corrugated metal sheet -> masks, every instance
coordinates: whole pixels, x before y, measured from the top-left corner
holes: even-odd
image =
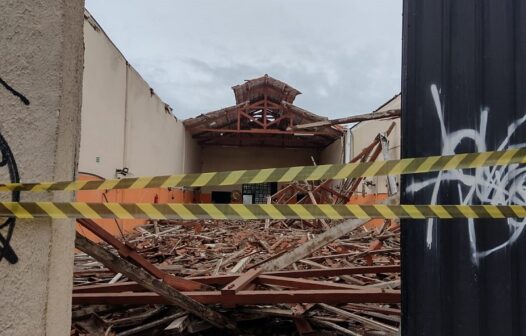
[[[404,44],[402,126],[402,157],[408,157],[490,150],[524,145],[526,141],[526,36],[526,0],[404,0]],[[526,234],[523,223],[514,220],[490,221],[486,220],[408,221],[402,222],[403,335],[526,335]],[[449,173],[408,176],[402,180],[402,202],[411,204],[508,203],[525,204],[526,194],[524,168],[513,167],[504,169],[483,169]]]

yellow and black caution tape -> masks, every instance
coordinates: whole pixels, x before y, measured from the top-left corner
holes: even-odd
[[[116,203],[88,203],[76,202],[66,203],[36,202],[32,203],[0,202],[0,217],[34,218],[39,217],[45,217],[57,219],[64,218],[81,218],[96,219],[105,218],[128,219],[152,219],[161,220],[165,219],[184,220],[207,219],[226,220],[239,219],[243,220],[262,219],[301,219],[305,220],[320,219],[340,219],[357,218],[361,219],[380,218],[392,219],[397,218],[409,218],[413,219],[434,218],[446,219],[457,218],[526,218],[526,206],[514,205],[505,206],[501,205],[355,205],[301,205],[297,204],[281,205],[262,204],[258,205],[228,204],[177,204],[173,203],[165,204],[139,203],[130,204]]]
[[[273,182],[308,181],[326,179],[331,179],[335,180],[349,178],[422,173],[446,170],[474,168],[489,166],[498,166],[521,163],[526,163],[526,148],[498,151],[461,154],[446,156],[435,156],[397,160],[360,163],[294,167],[253,170],[240,170],[236,171],[149,177],[128,178],[98,181],[80,181],[33,183],[20,183],[0,184],[0,192],[8,192],[16,190],[38,192],[60,190],[70,191],[77,190],[97,190],[153,188],[219,186]]]
[[[526,163],[526,148],[478,153],[472,153],[386,161],[379,161],[360,163],[263,169],[253,170],[235,170],[237,171],[148,177],[128,178],[99,181],[82,181],[31,183],[18,183],[0,184],[0,191],[4,192],[18,190],[24,191],[81,190],[139,189],[147,188],[190,187],[217,186],[270,182],[311,181],[326,179],[337,180],[347,178],[423,173],[445,170],[499,166],[520,163]]]

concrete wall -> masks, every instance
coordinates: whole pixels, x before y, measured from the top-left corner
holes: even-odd
[[[375,120],[362,122],[357,124],[350,129],[351,143],[351,158],[357,155],[366,147],[372,143],[376,136],[380,133],[385,133],[393,122],[395,123],[395,127],[388,138],[389,142],[389,149],[390,159],[394,160],[400,158],[400,118],[393,120]],[[368,188],[364,190],[368,193],[378,194],[379,193],[387,193],[387,180],[385,176],[367,178],[366,180],[371,181],[375,184],[376,187]],[[383,160],[383,156],[381,153],[377,160]],[[360,186],[357,191],[362,191],[362,187]],[[399,181],[398,176],[396,181]]]
[[[184,172],[188,172],[192,173],[201,172],[202,164],[202,149],[196,141],[194,140],[189,132],[184,132],[184,141],[183,145],[185,149],[183,155],[182,161],[184,165]]]
[[[161,100],[135,70],[127,62],[123,56],[92,17],[87,12],[84,25],[86,46],[83,91],[82,127],[79,171],[114,179],[116,169],[128,168],[132,176],[146,176],[195,172],[199,167],[199,155],[200,149],[195,142],[186,132],[182,124],[172,114],[168,105]]]
[[[129,67],[128,72],[125,153],[124,164],[134,176],[161,175],[183,173],[185,168],[183,163],[186,149],[185,142],[186,138],[184,126],[174,118],[168,107],[160,98],[150,91],[150,87],[133,68]]]
[[[284,167],[312,165],[311,155],[318,163],[320,158],[320,151],[316,149],[295,149],[262,147],[234,147],[212,146],[204,146],[202,153],[202,172],[229,171],[233,170],[250,169],[277,168]],[[216,187],[202,188],[204,193],[212,191],[224,191],[239,190],[240,186],[229,186],[221,187]]]
[[[0,78],[27,99],[27,105],[0,84],[0,129],[10,146],[16,160],[22,181],[70,180],[75,178],[79,145],[83,47],[83,0],[51,0],[41,1],[19,0],[2,0],[0,4],[0,40],[3,44],[0,60]],[[70,327],[74,237],[74,226],[72,220],[18,220],[11,243],[19,258],[18,264],[9,264],[3,259],[0,265],[0,291],[2,298],[0,309],[0,335],[69,335]],[[72,201],[72,193],[23,193],[22,201]],[[6,167],[2,167],[2,181],[6,180]],[[10,195],[2,194],[5,200]]]
[[[113,177],[116,169],[124,166],[125,111],[126,103],[126,82],[127,62],[101,30],[94,28],[86,18],[84,22],[85,57],[83,83],[82,123],[81,138],[81,151],[79,161],[79,171],[87,172],[108,178]]]
[[[83,180],[115,178],[116,169],[129,168],[129,177],[167,175],[200,171],[200,148],[172,113],[170,107],[159,98],[137,71],[133,69],[95,20],[86,12],[84,21],[85,43],[85,61],[83,89],[82,123],[79,170]],[[78,191],[76,200],[87,202],[122,202],[126,203],[141,202],[192,202],[194,193],[177,189],[156,189],[143,189],[104,191]],[[99,224],[112,233],[119,233],[118,226],[125,231],[130,231],[136,226],[144,223],[144,220],[99,220]],[[79,227],[78,230],[91,239],[97,239]]]
[[[331,144],[321,151],[320,156],[320,162],[317,162],[317,164],[337,164],[344,163],[344,155],[345,137],[341,137],[341,138],[336,140]]]

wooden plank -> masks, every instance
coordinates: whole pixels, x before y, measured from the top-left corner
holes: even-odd
[[[369,319],[353,313],[344,310],[336,307],[334,307],[320,302],[319,306],[329,311],[341,316],[361,323],[362,324],[374,329],[378,329],[386,332],[392,335],[398,335],[398,328],[393,327],[389,325]]]
[[[294,249],[291,250],[281,256],[266,263],[260,266],[265,272],[277,271],[283,269],[300,260],[308,256],[320,248],[345,235],[370,221],[367,219],[351,219],[332,227],[319,235]],[[397,202],[398,196],[392,196],[383,201],[381,204],[391,204]]]
[[[145,270],[151,274],[167,283],[176,289],[187,291],[207,289],[212,289],[207,287],[203,287],[203,284],[183,278],[180,278],[164,272],[155,266],[140,254],[128,243],[122,243],[107,231],[95,222],[87,219],[78,219],[77,222],[97,236],[115,248],[121,257],[125,258],[140,266]]]
[[[400,116],[401,110],[397,109],[381,112],[376,112],[348,117],[330,120],[314,122],[312,123],[297,125],[290,129],[294,130],[313,128],[332,125],[353,123],[371,120],[375,120],[389,118],[395,118]]]
[[[135,281],[143,287],[148,289],[160,296],[167,302],[174,304],[187,311],[188,311],[219,328],[224,328],[237,331],[236,323],[183,294],[152,275],[141,268],[113,254],[77,233],[75,243],[75,247],[112,269],[125,275],[130,279]]]
[[[346,335],[357,336],[361,336],[361,335],[350,330],[346,328],[340,326],[335,323],[314,318],[313,320],[318,324],[335,330],[339,332],[339,334]]]
[[[248,271],[244,273],[239,276],[233,281],[226,285],[221,291],[222,293],[227,294],[233,294],[248,287],[253,280],[261,273],[261,269],[257,268]]]
[[[117,336],[129,336],[138,334],[162,325],[170,323],[177,319],[186,315],[188,314],[185,312],[178,312],[178,313],[170,315],[166,317],[139,326],[125,331],[117,334]]]
[[[260,283],[267,284],[275,285],[284,287],[288,287],[298,289],[347,289],[358,290],[364,287],[325,281],[318,281],[310,280],[299,278],[292,278],[276,276],[268,275],[261,275],[257,277],[256,281]]]
[[[274,290],[267,291],[259,290],[238,291],[235,295],[225,295],[218,291],[185,292],[179,293],[200,303],[205,304],[242,305],[274,304],[285,303],[330,303],[334,304],[341,303],[400,303],[400,291],[396,290],[366,289],[368,290],[351,290],[333,289],[329,290],[318,289],[314,290],[288,290],[284,291]],[[175,304],[165,297],[157,293],[147,292],[126,292],[122,293],[73,293],[73,304]]]
[[[273,276],[293,278],[326,277],[342,276],[354,274],[400,273],[400,265],[388,265],[386,266],[364,266],[340,268],[320,269],[315,269],[291,271],[283,271],[264,273],[261,276]],[[139,291],[146,291],[143,287],[132,281],[113,284],[102,284],[79,286],[74,287],[73,291],[78,293],[103,292]],[[225,285],[235,280],[239,276],[233,275],[217,275],[211,276],[191,277],[192,280],[211,285]]]

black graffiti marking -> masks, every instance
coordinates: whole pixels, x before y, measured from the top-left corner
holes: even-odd
[[[19,98],[25,105],[30,105],[30,101],[21,93],[16,90],[7,83],[1,78],[0,79],[0,84],[1,84],[9,91],[15,96]]]
[[[4,223],[0,224],[0,230],[7,231],[5,235],[0,231],[0,262],[4,257],[9,263],[14,264],[18,262],[18,258],[10,243],[16,223],[16,218],[10,216]],[[0,167],[7,167],[9,174],[10,182],[15,183],[21,182],[20,181],[18,170],[14,156],[7,142],[0,132],[0,150],[1,156]],[[0,84],[7,90],[20,99],[23,104],[30,105],[30,101],[21,93],[8,84],[0,77]],[[14,191],[12,194],[11,198],[13,202],[20,202],[20,192]]]
[[[12,237],[16,222],[16,218],[10,216],[4,223],[0,224],[0,230],[8,229],[5,237],[1,231],[0,234],[0,262],[4,257],[9,263],[14,264],[18,262],[18,258],[14,250],[10,245],[10,241]],[[21,182],[16,162],[13,154],[7,142],[0,132],[0,152],[2,156],[2,160],[0,162],[0,167],[7,167],[9,174],[10,182],[15,183]],[[15,192],[12,192],[11,198],[13,202],[20,202],[20,192]]]

